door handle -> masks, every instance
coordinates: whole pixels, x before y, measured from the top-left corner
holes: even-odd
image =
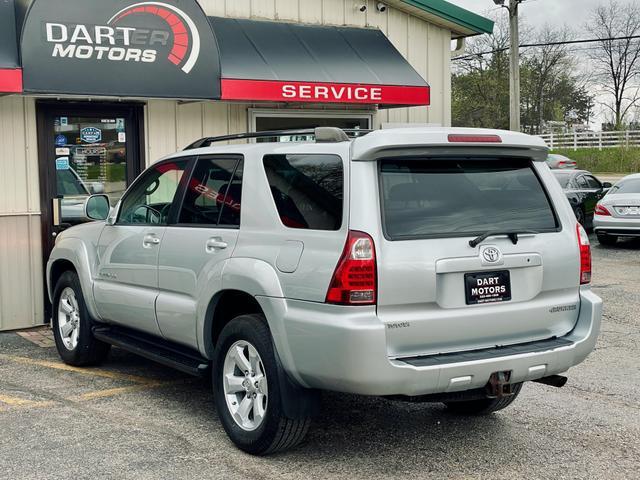
[[[217,250],[223,250],[227,248],[228,244],[227,243],[223,241],[221,237],[214,237],[209,239],[206,243],[206,251],[209,253],[213,253]]]
[[[161,243],[160,239],[156,236],[152,234],[148,235],[146,235],[143,239],[143,247],[148,248],[159,245]]]

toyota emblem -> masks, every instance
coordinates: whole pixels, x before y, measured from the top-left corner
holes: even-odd
[[[497,248],[492,246],[488,246],[483,249],[481,253],[483,260],[487,263],[491,263],[491,264],[499,262],[502,256],[500,250]]]

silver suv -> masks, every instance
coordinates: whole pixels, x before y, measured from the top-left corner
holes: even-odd
[[[258,143],[210,146],[216,139],[206,139],[151,166],[137,179],[110,214],[104,197],[94,196],[87,201],[87,216],[100,221],[71,228],[60,235],[46,268],[57,348],[63,360],[73,366],[102,362],[112,344],[197,376],[211,373],[218,417],[232,441],[244,451],[264,455],[301,443],[319,406],[320,390],[443,403],[452,414],[483,415],[509,406],[527,380],[561,387],[567,379],[559,374],[584,360],[594,347],[601,323],[602,301],[590,290],[591,260],[589,240],[545,162],[549,150],[540,139],[512,132],[460,129],[404,129],[375,131],[351,141],[341,129],[321,128],[312,142]]]

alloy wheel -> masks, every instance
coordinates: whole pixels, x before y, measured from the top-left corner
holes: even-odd
[[[268,387],[266,374],[261,357],[255,347],[247,341],[241,340],[234,343],[226,353],[223,369],[223,388],[227,406],[232,417],[238,426],[246,431],[253,431],[260,427],[265,419],[268,405]]]
[[[74,290],[68,286],[61,293],[58,304],[58,327],[61,339],[64,345],[68,350],[73,351],[78,344],[80,328],[80,311],[77,299]]]

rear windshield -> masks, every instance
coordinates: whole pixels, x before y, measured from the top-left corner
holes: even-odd
[[[484,159],[465,158],[452,159],[382,160],[380,165],[383,208],[386,236],[392,240],[409,238],[478,235],[490,231],[508,232],[530,230],[541,232],[554,231],[558,228],[556,217],[545,192],[529,161],[517,159]]]
[[[629,180],[625,180],[620,182],[613,187],[610,192],[618,194],[633,193],[640,193],[640,179],[631,179]]]

